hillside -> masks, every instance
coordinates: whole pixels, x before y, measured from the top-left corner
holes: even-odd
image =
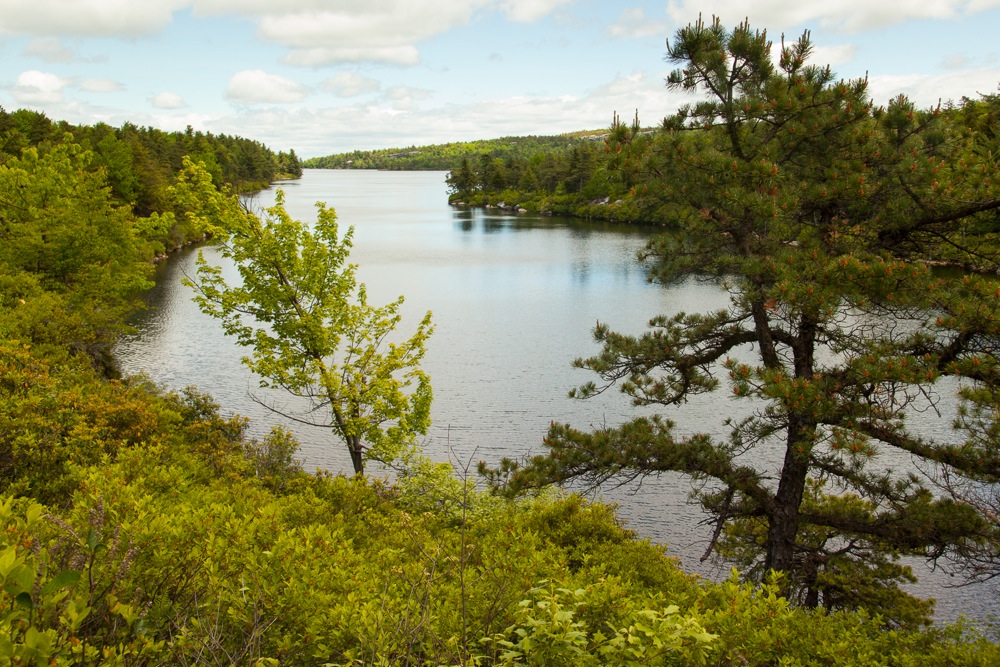
[[[369,150],[360,150],[307,159],[301,164],[306,168],[345,169],[412,170],[451,170],[459,167],[463,158],[472,159],[484,154],[503,160],[512,159],[525,160],[536,154],[549,153],[562,154],[583,142],[602,140],[606,130],[576,132],[552,136],[534,136],[508,137],[422,146]]]

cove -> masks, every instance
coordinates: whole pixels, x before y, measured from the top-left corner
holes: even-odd
[[[655,231],[650,228],[448,207],[444,172],[398,172],[307,170],[302,179],[281,183],[289,213],[300,220],[314,219],[314,202],[323,201],[336,210],[341,226],[355,228],[352,262],[359,265],[358,277],[367,284],[370,304],[380,304],[405,295],[401,333],[407,336],[425,311],[432,310],[435,327],[422,368],[430,375],[434,392],[433,425],[422,445],[429,457],[461,466],[542,452],[541,442],[551,421],[566,422],[580,428],[615,425],[652,408],[633,408],[628,399],[613,391],[583,402],[567,398],[567,391],[593,378],[589,372],[572,368],[572,360],[598,352],[590,333],[597,320],[625,333],[640,333],[651,316],[725,308],[729,297],[717,283],[693,278],[667,286],[650,284],[635,254]],[[199,312],[181,278],[193,274],[196,251],[185,251],[158,267],[157,286],[148,296],[149,308],[134,321],[138,333],[123,340],[116,352],[124,373],[142,373],[174,390],[193,384],[214,397],[227,413],[245,414],[258,438],[282,420],[252,401],[249,392],[262,393],[240,361],[245,352],[224,336],[217,321]],[[639,535],[667,545],[687,569],[716,579],[727,575],[715,566],[700,561],[712,535],[697,507],[686,504],[690,483],[685,476],[669,474],[620,488],[602,490],[604,499],[619,503],[621,515]],[[919,562],[912,563],[921,582],[916,594],[939,599],[936,618],[952,620],[960,611],[977,619],[998,611],[993,587],[945,588],[950,581]],[[724,419],[745,417],[750,407],[720,390],[663,413],[684,431],[725,434]],[[351,468],[347,450],[324,431],[287,424],[303,444],[298,456],[307,467],[348,473]],[[935,437],[949,437],[948,420],[929,419],[927,427]],[[252,207],[269,206],[275,199],[271,189],[248,201]],[[278,394],[267,397],[280,403],[288,398]],[[205,257],[220,263],[210,247]]]

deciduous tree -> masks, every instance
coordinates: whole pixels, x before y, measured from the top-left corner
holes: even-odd
[[[237,265],[242,283],[227,283],[220,268],[199,257],[196,300],[203,311],[221,320],[225,331],[252,352],[243,362],[260,377],[262,387],[277,387],[306,400],[309,407],[295,413],[260,399],[267,407],[297,421],[329,429],[347,445],[355,473],[362,475],[366,459],[392,460],[429,427],[432,392],[428,377],[419,367],[432,326],[429,311],[410,338],[397,342],[390,341],[401,318],[402,297],[379,308],[368,303],[365,285],[356,281],[356,267],[348,261],[354,230],[340,234],[334,210],[317,203],[317,220],[309,227],[287,214],[280,190],[275,205],[257,216],[216,192],[207,173],[188,163],[185,185],[177,191],[181,201],[213,219],[222,255]]]

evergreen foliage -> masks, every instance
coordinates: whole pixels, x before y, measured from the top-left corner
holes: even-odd
[[[913,410],[934,410],[943,377],[960,375],[967,384],[960,399],[992,407],[1000,285],[983,277],[941,279],[919,260],[957,253],[966,263],[996,268],[998,256],[986,238],[965,236],[966,225],[986,225],[1000,205],[1000,182],[989,158],[969,136],[943,121],[937,111],[920,112],[902,97],[879,109],[868,99],[866,80],[840,81],[826,68],[806,65],[812,47],[807,33],[771,58],[768,37],[744,23],[729,31],[716,20],[683,27],[668,45],[672,89],[703,92],[706,99],[680,110],[655,137],[617,122],[609,139],[610,167],[632,191],[655,200],[680,232],[655,239],[645,251],[654,279],[665,281],[694,272],[723,278],[732,298],[730,308],[716,312],[653,317],[646,335],[623,335],[600,323],[593,334],[603,351],[576,364],[600,376],[574,393],[583,399],[617,385],[640,406],[675,407],[696,394],[721,393],[755,405],[753,417],[728,423],[729,438],[680,433],[663,416],[641,417],[619,427],[586,432],[555,423],[546,437],[547,454],[522,463],[508,460],[490,473],[494,483],[520,488],[581,478],[592,484],[679,471],[697,481],[695,494],[716,527],[716,549],[760,582],[772,571],[781,572],[785,594],[806,606],[875,610],[887,601],[900,615],[887,621],[906,625],[923,614],[897,586],[912,575],[894,562],[903,554],[960,560],[983,543],[995,548],[997,524],[968,504],[943,496],[896,461],[917,460],[925,469],[940,466],[952,475],[997,481],[996,439],[958,445],[932,441],[907,426]]]
[[[451,189],[449,200],[455,204],[496,207],[540,213],[548,213],[619,222],[653,224],[673,228],[679,227],[674,210],[660,188],[663,175],[645,167],[648,153],[669,134],[671,119],[660,129],[641,127],[637,114],[630,124],[623,122],[616,113],[610,128],[602,134],[585,134],[588,140],[567,151],[541,151],[507,165],[505,176],[486,185],[471,166],[482,154],[465,156],[455,162],[447,179]],[[968,99],[934,110],[935,126],[953,135],[965,135],[986,161],[997,152],[996,119],[1000,113],[1000,95],[981,95],[979,100]],[[981,213],[962,222],[962,247],[953,249],[949,243],[935,244],[929,252],[936,260],[959,264],[972,262],[971,267],[985,268],[975,244],[996,245],[997,213],[993,211]],[[687,133],[679,140],[697,142],[697,133]],[[597,160],[587,154],[597,148]]]

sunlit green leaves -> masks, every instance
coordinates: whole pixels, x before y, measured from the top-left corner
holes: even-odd
[[[89,169],[94,156],[67,139],[41,154],[35,149],[25,150],[19,158],[6,159],[0,167],[0,279],[3,295],[0,300],[0,334],[89,355],[97,365],[110,366],[110,345],[124,328],[123,319],[136,305],[138,291],[151,286],[147,279],[150,269],[138,251],[139,238],[128,210],[113,201],[102,172]]]
[[[257,216],[239,207],[234,200],[214,192],[204,171],[189,163],[177,196],[218,235],[223,256],[235,262],[241,276],[240,285],[228,284],[220,269],[200,258],[196,300],[203,311],[220,319],[226,332],[252,351],[243,361],[259,378],[262,386],[282,389],[309,402],[297,418],[332,430],[346,444],[356,473],[362,473],[365,458],[391,461],[429,427],[432,395],[428,376],[418,367],[433,328],[427,312],[410,338],[396,342],[392,337],[401,320],[402,297],[379,308],[368,303],[366,287],[355,279],[356,267],[348,262],[354,230],[340,234],[334,210],[318,203],[316,221],[310,226],[290,218],[280,191],[275,205]]]

